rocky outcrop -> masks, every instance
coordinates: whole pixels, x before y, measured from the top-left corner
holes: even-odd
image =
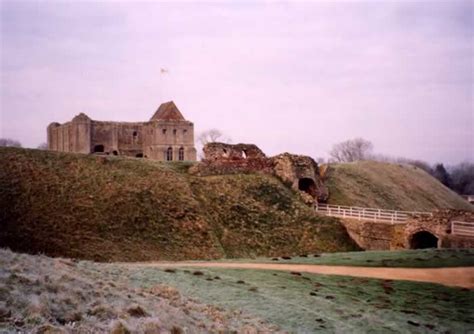
[[[292,188],[305,192],[318,200],[318,202],[325,202],[328,197],[328,189],[323,183],[319,175],[319,168],[317,163],[311,157],[299,155],[295,155],[287,153],[284,153],[271,158],[273,162],[273,173],[286,183],[291,184]]]

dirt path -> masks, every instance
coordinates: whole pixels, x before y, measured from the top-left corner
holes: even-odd
[[[215,262],[150,262],[148,263],[129,263],[124,265],[130,266],[145,267],[195,267],[214,268],[272,270],[291,271],[304,272],[316,274],[340,275],[381,279],[404,280],[435,283],[451,286],[470,288],[474,288],[474,267],[442,268],[395,268],[373,267],[338,266],[316,265],[290,264],[247,263]]]

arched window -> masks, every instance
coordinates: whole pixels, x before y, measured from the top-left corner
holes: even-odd
[[[184,149],[182,146],[179,150],[179,154],[178,157],[179,161],[184,161]]]
[[[166,160],[168,161],[172,161],[173,159],[173,151],[172,147],[169,147],[166,152]]]

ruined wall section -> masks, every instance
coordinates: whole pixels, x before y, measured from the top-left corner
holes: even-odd
[[[143,155],[143,146],[142,142],[143,138],[143,123],[108,122],[96,121],[92,121],[91,134],[91,150],[93,153],[98,152],[102,152],[115,155],[122,155],[134,157],[138,155]]]
[[[190,169],[190,173],[198,175],[216,175],[242,173],[266,173],[274,175],[281,179],[284,183],[296,190],[302,191],[306,196],[303,197],[306,202],[313,203],[315,198],[320,202],[326,201],[328,195],[328,191],[319,176],[319,169],[317,163],[310,157],[286,153],[270,158],[265,155],[256,145],[250,144],[238,144],[234,145],[214,142],[206,144],[203,149],[204,155],[203,161]]]
[[[236,145],[214,142],[205,145],[203,149],[204,154],[204,158],[202,162],[194,166],[190,169],[190,173],[201,176],[248,173],[253,173],[258,172],[269,173],[273,173],[273,163],[256,145],[250,144],[236,144]]]
[[[82,113],[74,117],[73,121],[61,124],[55,122],[50,124],[47,129],[47,135],[48,149],[55,151],[86,153],[90,153],[91,147],[91,119]]]
[[[306,192],[314,198],[318,198],[318,202],[325,202],[328,197],[328,190],[321,180],[318,165],[311,157],[299,155],[295,155],[287,153],[284,153],[271,158],[273,162],[273,168],[274,174],[287,183],[291,184],[292,188]]]
[[[237,162],[245,162],[246,160],[267,159],[266,155],[255,145],[251,144],[235,144],[235,145],[223,143],[216,142],[212,142],[205,145],[203,149],[204,155],[205,156],[204,160],[206,161],[213,162],[217,164],[232,161]]]

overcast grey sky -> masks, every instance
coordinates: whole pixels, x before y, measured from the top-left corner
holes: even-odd
[[[28,1],[1,1],[1,94],[0,137],[18,138],[25,146],[34,147],[46,140],[46,127],[51,121],[66,122],[81,111],[98,120],[133,121],[148,120],[160,103],[173,99],[186,118],[194,122],[196,133],[211,128],[219,128],[235,142],[255,143],[270,155],[286,151],[325,158],[333,144],[354,137],[363,137],[373,142],[377,153],[451,164],[466,160],[474,161],[474,1],[298,2],[196,2]],[[170,72],[161,74],[161,67]]]

